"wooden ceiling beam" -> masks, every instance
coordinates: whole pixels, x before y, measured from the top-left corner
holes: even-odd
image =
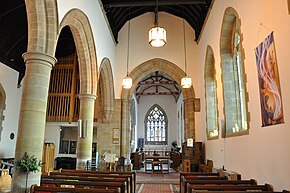
[[[177,92],[150,92],[142,93],[144,92],[140,93],[136,93],[136,96],[141,96],[156,95],[175,95],[177,96],[181,93]]]
[[[128,1],[129,0],[125,1],[111,2],[107,4],[104,4],[104,7],[110,8],[117,7],[128,7],[145,6],[156,6],[156,0],[140,1]],[[198,4],[206,4],[206,0],[177,0],[179,1],[173,0],[159,0],[158,2],[158,6],[167,5],[181,5]]]
[[[139,82],[138,85],[176,85],[177,84],[176,81],[142,81],[144,82]]]

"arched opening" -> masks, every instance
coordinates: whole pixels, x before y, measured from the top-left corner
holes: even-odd
[[[100,66],[99,72],[98,91],[98,96],[97,100],[99,104],[98,107],[100,109],[95,109],[95,111],[100,121],[104,122],[108,122],[111,120],[113,111],[114,111],[114,101],[115,97],[114,90],[114,84],[113,75],[112,71],[111,64],[108,58],[104,58]]]
[[[133,93],[137,85],[144,77],[157,71],[167,74],[170,77],[180,86],[180,82],[181,78],[185,76],[185,73],[178,67],[174,64],[168,61],[162,59],[156,58],[143,63],[134,69],[129,75],[133,81],[133,85],[131,89],[122,89],[122,105],[121,103],[122,110],[121,114],[122,118],[122,122],[121,129],[122,127],[121,146],[121,155],[126,156],[128,155],[130,150],[130,146],[128,138],[130,133],[129,125],[130,119],[130,104],[132,99]],[[185,113],[184,116],[184,136],[182,142],[186,140],[186,139],[190,137],[195,138],[195,120],[194,116],[195,112],[194,105],[196,101],[194,97],[195,96],[193,87],[187,89],[181,89],[183,97],[183,109]],[[177,116],[177,109],[176,111],[176,118]]]

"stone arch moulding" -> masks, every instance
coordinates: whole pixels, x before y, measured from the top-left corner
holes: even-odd
[[[122,119],[121,126],[121,140],[120,151],[122,156],[128,156],[130,147],[129,140],[129,129],[130,101],[134,90],[138,82],[146,75],[152,73],[156,71],[160,71],[165,73],[173,78],[180,86],[180,82],[181,78],[185,76],[185,72],[176,65],[166,60],[158,58],[156,58],[145,62],[136,67],[129,75],[132,79],[133,85],[131,89],[122,89],[121,96],[121,115]],[[195,139],[195,122],[196,102],[200,100],[195,99],[195,95],[194,88],[192,87],[188,89],[181,89],[184,97],[184,108],[185,116],[184,114],[185,126],[185,139],[190,137]]]
[[[4,116],[3,113],[5,109],[6,94],[4,88],[3,89],[1,82],[0,84],[0,142],[1,140],[1,135],[3,130],[2,121],[4,120]]]
[[[72,32],[76,47],[78,57],[80,74],[80,94],[89,94],[96,95],[97,89],[98,74],[97,61],[96,52],[93,35],[92,31],[91,26],[87,17],[81,10],[77,9],[73,9],[66,13],[66,14],[61,22],[59,34],[60,34],[62,27],[69,26]]]
[[[80,101],[79,110],[79,119],[87,120],[87,137],[84,139],[78,138],[78,144],[76,169],[84,168],[87,159],[91,159],[92,155],[92,150],[93,131],[94,113],[94,109],[97,91],[98,77],[98,68],[97,61],[96,52],[93,35],[90,23],[88,18],[85,13],[80,10],[75,8],[68,11],[61,22],[60,26],[60,30],[66,26],[68,26],[71,30],[76,47],[77,54],[78,58],[79,71],[80,81],[80,90],[79,97]]]
[[[57,0],[46,0],[42,1],[36,0],[25,0],[26,7],[27,11],[28,24],[29,28],[28,33],[28,43],[27,52],[34,52],[45,53],[53,57],[56,48],[56,44],[58,31],[58,21],[57,4]],[[49,11],[46,10],[49,8]]]
[[[226,9],[224,13],[222,26],[221,28],[220,47],[221,54],[222,56],[226,54],[232,54],[232,42],[233,34],[233,29],[238,18],[238,14],[234,8],[230,7],[226,8]]]
[[[101,98],[102,104],[101,114],[103,115],[103,121],[110,121],[112,117],[112,115],[114,108],[114,101],[115,97],[114,90],[114,83],[113,74],[110,61],[108,58],[104,58],[101,63],[99,71],[99,81],[98,89],[99,89],[103,92],[98,92],[101,96],[98,97]]]

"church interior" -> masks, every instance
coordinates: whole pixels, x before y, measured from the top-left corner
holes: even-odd
[[[0,8],[0,192],[29,192],[33,193],[52,192],[117,192],[136,193],[157,192],[180,193],[206,191],[211,192],[220,191],[234,192],[250,191],[290,193],[290,146],[288,120],[290,102],[286,99],[290,92],[286,86],[289,68],[287,56],[290,49],[290,0],[147,0],[75,0],[71,1],[57,0],[19,0],[7,1],[1,0]]]

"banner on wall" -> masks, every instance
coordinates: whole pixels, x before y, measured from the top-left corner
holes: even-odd
[[[260,95],[260,99],[262,122],[262,126],[266,126],[284,123],[284,119],[282,101],[278,69],[275,49],[274,42],[273,31],[255,50],[257,68],[258,72],[258,78]]]

